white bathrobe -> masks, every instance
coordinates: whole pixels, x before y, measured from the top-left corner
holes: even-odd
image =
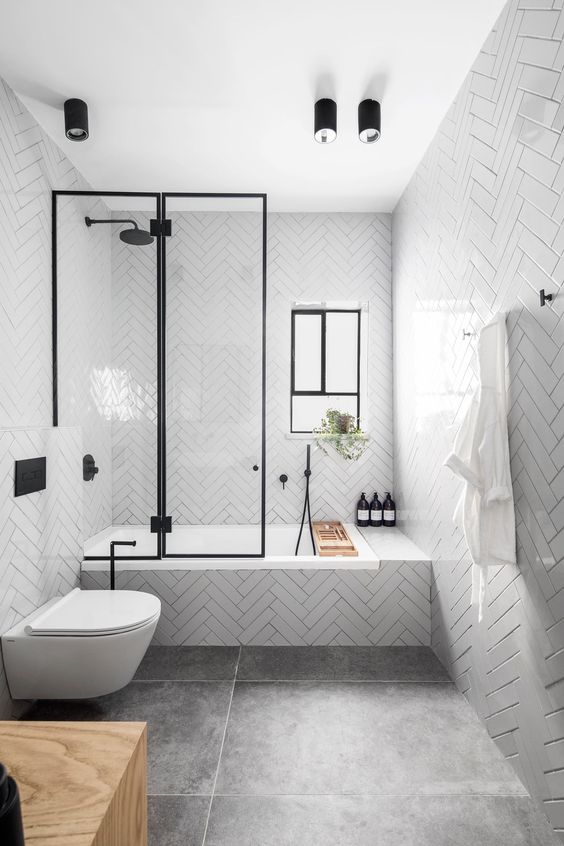
[[[455,440],[453,451],[444,463],[466,482],[461,502],[464,531],[474,566],[473,581],[473,602],[477,599],[479,607],[478,619],[482,619],[485,601],[488,565],[516,563],[515,518],[510,466],[507,420],[507,407],[505,378],[507,337],[504,314],[500,314],[481,330],[478,345],[478,356],[480,383]]]

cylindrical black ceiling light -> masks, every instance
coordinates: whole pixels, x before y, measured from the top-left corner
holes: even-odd
[[[67,138],[72,141],[85,141],[89,137],[88,114],[88,108],[86,102],[80,99],[72,98],[65,101],[64,105],[65,125],[65,133]]]
[[[373,143],[379,139],[381,134],[381,111],[379,102],[371,99],[365,99],[358,105],[358,120],[359,138],[364,143]]]
[[[319,100],[315,103],[314,134],[315,140],[320,143],[330,143],[335,140],[337,133],[337,106],[335,100],[324,98]]]

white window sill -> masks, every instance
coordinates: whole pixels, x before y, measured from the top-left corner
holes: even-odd
[[[316,440],[321,437],[330,439],[335,437],[335,435],[316,435],[312,433],[285,433],[285,439],[290,440],[307,440],[311,441]],[[363,433],[363,439],[370,440],[370,434],[366,432]]]

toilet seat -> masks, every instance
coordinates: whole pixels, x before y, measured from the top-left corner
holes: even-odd
[[[116,634],[132,631],[151,623],[160,615],[160,601],[154,596],[147,593],[134,591],[82,590],[77,588],[50,606],[42,613],[27,623],[25,633],[32,636],[92,637]]]

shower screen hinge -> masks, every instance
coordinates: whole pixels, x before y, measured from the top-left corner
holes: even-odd
[[[171,219],[150,219],[150,234],[154,236],[171,236]]]
[[[162,531],[166,533],[171,533],[172,529],[172,520],[171,516],[160,517],[158,516],[152,516],[150,519],[150,529],[151,533],[158,533]]]

